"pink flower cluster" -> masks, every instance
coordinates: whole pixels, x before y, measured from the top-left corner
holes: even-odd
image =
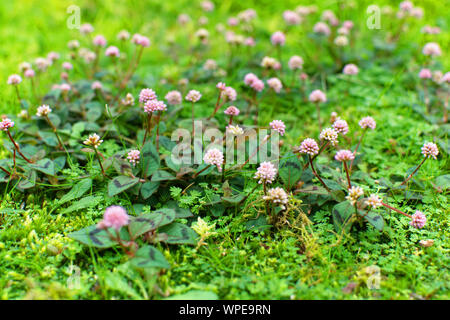
[[[118,231],[122,227],[128,225],[129,221],[129,217],[126,211],[123,207],[119,206],[111,206],[106,209],[102,220],[97,224],[97,228],[101,229],[112,228],[113,228]]]
[[[139,45],[143,47],[147,47],[150,46],[150,40],[146,37],[140,34],[136,33],[137,34],[134,34],[132,38],[132,42],[137,45]]]
[[[354,156],[352,151],[348,150],[340,150],[336,153],[335,158],[335,160],[343,162],[345,161],[349,161],[354,159]]]
[[[3,131],[8,131],[8,129],[14,127],[14,122],[12,121],[8,118],[4,118],[0,123],[0,130]]]
[[[201,96],[202,96],[200,92],[196,90],[190,90],[186,96],[185,98],[186,100],[194,103],[200,100]]]
[[[262,162],[258,168],[256,173],[255,174],[254,179],[259,179],[258,184],[267,183],[269,184],[272,183],[276,176],[277,172],[277,170],[274,165],[270,162]]]
[[[264,89],[264,82],[257,77],[257,76],[252,73],[248,73],[244,78],[244,83],[254,89],[255,91],[260,92]]]
[[[276,131],[282,136],[284,135],[286,126],[285,125],[283,121],[279,120],[274,120],[269,124],[271,128],[271,129]]]
[[[318,89],[317,89],[313,91],[312,91],[309,96],[309,101],[315,103],[325,103],[327,100],[325,93]]]
[[[373,130],[376,128],[376,123],[374,119],[372,117],[368,116],[363,118],[359,121],[359,126],[363,129],[369,128]]]
[[[157,96],[154,90],[147,88],[140,90],[139,98],[139,102],[141,103],[145,103],[148,101],[157,99]]]
[[[231,116],[235,116],[239,115],[240,111],[237,107],[233,106],[228,107],[224,112],[227,115]]]
[[[203,159],[206,164],[211,165],[215,165],[220,173],[222,170],[222,166],[224,162],[224,156],[222,152],[216,148],[212,148],[206,152]]]
[[[346,64],[343,69],[343,73],[347,75],[354,75],[358,74],[359,71],[358,67],[354,64]]]
[[[281,90],[283,86],[281,80],[275,77],[274,77],[267,80],[267,83],[271,89],[272,88],[276,93],[279,93]]]
[[[134,150],[130,150],[127,155],[127,158],[129,161],[133,166],[137,164],[135,163],[139,163],[140,157],[140,151],[138,150],[132,149]]]
[[[428,158],[433,157],[431,158],[437,159],[437,155],[439,154],[439,150],[436,144],[431,142],[427,142],[429,143],[425,143],[421,149],[423,155]]]
[[[312,156],[318,154],[319,150],[319,147],[317,143],[314,139],[310,138],[305,138],[307,139],[303,140],[300,146],[299,151],[301,153],[307,154]]]
[[[182,100],[182,96],[180,92],[175,90],[174,91],[170,91],[166,94],[165,98],[170,105],[176,105],[181,104]]]
[[[412,216],[412,220],[410,223],[410,225],[416,228],[422,228],[425,226],[427,219],[426,217],[421,211],[417,210]]]
[[[332,126],[335,131],[336,129],[336,132],[341,133],[344,135],[345,135],[348,133],[349,129],[348,125],[346,121],[342,119],[337,119],[333,124]]]
[[[144,107],[144,111],[149,114],[149,113],[153,113],[159,111],[166,111],[167,109],[167,108],[166,104],[162,101],[154,99],[155,100],[150,100],[145,103]]]
[[[285,43],[285,36],[283,32],[279,31],[278,31],[274,33],[273,33],[271,37],[271,41],[273,45],[278,46],[283,46]]]

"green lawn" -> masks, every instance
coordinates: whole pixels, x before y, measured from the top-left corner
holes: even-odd
[[[367,133],[360,150],[364,158],[358,165],[362,184],[373,192],[379,191],[385,180],[401,181],[423,158],[420,149],[425,141],[435,141],[441,150],[438,159],[426,161],[408,190],[389,197],[390,204],[406,212],[423,211],[429,220],[423,229],[412,228],[407,217],[383,210],[385,229],[380,232],[370,225],[355,225],[349,233],[337,233],[333,225],[331,200],[318,205],[298,196],[298,210],[292,216],[308,217],[311,223],[306,225],[290,216],[288,225],[278,229],[267,230],[247,227],[264,208],[259,201],[264,192],[260,187],[240,206],[228,208],[222,216],[216,217],[206,204],[212,195],[223,193],[220,180],[206,180],[181,195],[175,186],[159,189],[157,195],[142,203],[156,209],[173,199],[193,212],[194,218],[181,219],[181,223],[191,224],[199,216],[211,224],[215,223],[215,234],[206,240],[208,245],[199,247],[158,245],[171,267],[163,270],[136,270],[130,267],[128,257],[117,248],[102,250],[89,248],[69,238],[68,234],[98,222],[107,206],[119,203],[129,208],[135,203],[129,195],[107,196],[107,185],[100,180],[88,193],[101,198],[86,209],[65,213],[61,212],[71,204],[57,205],[58,200],[68,191],[43,185],[25,196],[0,184],[0,299],[160,299],[190,292],[189,298],[194,297],[195,290],[212,292],[220,299],[449,299],[449,285],[449,194],[448,123],[430,122],[417,109],[423,110],[422,88],[417,75],[424,60],[420,50],[426,42],[437,41],[443,52],[434,65],[445,73],[450,69],[448,6],[443,2],[429,0],[414,2],[425,9],[425,18],[413,22],[391,49],[381,41],[392,26],[392,18],[381,16],[381,30],[367,30],[365,9],[373,1],[354,1],[354,7],[338,13],[341,20],[353,19],[358,37],[351,53],[347,53],[360,69],[358,77],[350,80],[335,72],[332,58],[309,35],[310,31],[300,27],[287,31],[287,44],[281,54],[284,65],[294,53],[305,59],[304,69],[312,79],[306,92],[319,87],[327,92],[328,102],[321,110],[324,121],[328,122],[333,111],[348,122],[350,131],[345,141],[349,147],[356,145],[360,134],[358,120],[370,114],[377,122],[377,129]],[[81,7],[81,23],[89,22],[113,44],[117,44],[116,35],[122,28],[148,36],[152,43],[145,51],[137,72],[142,82],[128,90],[137,97],[141,88],[150,87],[163,94],[173,87],[170,80],[187,77],[192,82],[187,86],[201,91],[205,98],[197,107],[196,117],[208,117],[217,98],[215,84],[221,80],[238,90],[238,106],[244,107],[245,101],[241,97],[244,75],[249,72],[262,73],[258,64],[265,55],[278,56],[270,44],[270,34],[285,27],[281,13],[298,5],[298,1],[219,1],[211,14],[202,12],[198,1],[99,1],[20,0],[0,3],[0,112],[15,117],[21,108],[13,88],[6,84],[8,75],[19,72],[18,65],[54,51],[67,53],[67,41],[78,38],[86,47],[88,43],[77,31],[66,28],[67,8],[74,3]],[[264,92],[260,100],[259,125],[265,126],[274,119],[283,120],[286,125],[282,151],[286,152],[305,138],[319,136],[314,106],[292,94],[284,93],[277,95]],[[223,37],[214,29],[217,23],[226,24],[228,18],[247,8],[254,8],[258,14],[255,29],[257,45],[248,52],[242,48],[235,52],[233,66],[224,77],[201,78],[199,70],[206,59],[215,59],[224,69],[229,62],[228,49]],[[189,41],[197,28],[192,23],[183,29],[176,22],[179,13],[188,13],[194,21],[204,14],[209,18],[210,47],[199,60],[193,58]],[[91,158],[85,168],[67,169],[66,175],[72,178],[85,173],[98,177],[100,170]],[[245,183],[244,191],[249,194],[254,185],[255,165],[246,167],[239,173]],[[52,70],[40,83],[38,90],[42,93],[49,91],[50,85],[59,82],[59,71]],[[369,266],[377,266],[380,271],[379,289],[368,289]],[[420,29],[426,24],[441,26],[441,34],[433,36],[421,34]],[[101,150],[108,157],[120,150],[121,145],[106,141]],[[331,8],[338,14],[337,5],[341,1],[315,1],[320,11]],[[317,164],[325,166],[335,154],[331,152],[318,157]],[[32,97],[29,83],[25,80],[20,89],[23,96]],[[435,179],[445,175],[448,182],[439,188]],[[189,120],[191,108],[187,103],[181,115]],[[423,247],[418,242],[429,239],[435,240],[431,247]],[[10,158],[10,151],[1,147],[0,158]],[[73,78],[81,77],[83,69],[74,68]],[[36,107],[36,100],[30,98],[31,110]],[[435,107],[440,110],[442,103],[436,100]],[[162,83],[160,79],[168,79],[169,84]],[[377,1],[380,6],[390,1]]]

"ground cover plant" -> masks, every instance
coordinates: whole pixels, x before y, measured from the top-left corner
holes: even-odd
[[[445,4],[430,2],[323,2],[299,4],[293,1],[237,3],[233,1],[117,2],[48,2],[51,11],[41,2],[1,3],[2,21],[15,21],[15,25],[2,25],[1,101],[0,214],[0,298],[5,299],[429,299],[448,299],[448,197],[450,176],[448,170],[448,106],[450,90],[448,23],[443,12]]]

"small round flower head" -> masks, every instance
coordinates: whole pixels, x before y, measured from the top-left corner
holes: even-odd
[[[244,45],[247,46],[251,47],[255,46],[256,42],[255,44],[255,41],[253,37],[247,37],[244,41]]]
[[[410,11],[414,8],[412,7],[414,7],[412,2],[410,1],[402,1],[399,5],[400,10],[409,12]]]
[[[209,36],[209,31],[203,28],[199,29],[198,29],[195,34],[196,37],[203,41],[207,40]]]
[[[103,219],[100,222],[96,227],[100,229],[113,228],[118,231],[122,227],[128,225],[129,221],[129,217],[126,211],[123,207],[119,206],[109,206],[105,211]]]
[[[437,159],[437,155],[439,154],[439,150],[436,144],[431,142],[426,142],[428,143],[424,143],[423,147],[421,148],[423,156],[428,158],[433,157],[431,158]]]
[[[283,12],[283,18],[287,25],[297,25],[301,23],[302,19],[298,13],[294,11],[290,10],[287,10]]]
[[[73,65],[69,62],[63,62],[62,64],[62,68],[65,70],[71,70],[73,69]]]
[[[101,90],[102,88],[103,87],[101,82],[99,81],[94,81],[91,85],[91,89],[94,90]]]
[[[105,37],[101,35],[97,35],[93,40],[93,44],[96,46],[102,47],[106,46],[107,41],[106,41]]]
[[[420,7],[414,7],[410,13],[411,16],[417,19],[421,19],[423,17],[424,13],[423,9]]]
[[[412,221],[411,219],[410,225],[414,227],[419,229],[424,227],[426,223],[427,219],[425,215],[421,211],[417,210],[412,216]]]
[[[235,101],[237,97],[237,93],[235,89],[229,86],[227,88],[226,86],[222,92],[221,91],[221,96],[225,98],[227,102],[228,101]]]
[[[310,102],[319,103],[325,103],[327,100],[325,93],[318,89],[312,91],[309,96],[309,100]]]
[[[347,37],[343,35],[340,35],[336,37],[334,41],[335,45],[340,46],[340,47],[347,46],[349,41]]]
[[[368,116],[363,118],[359,121],[359,125],[362,129],[366,129],[369,128],[373,130],[376,128],[376,123],[374,119],[372,117]]]
[[[80,33],[84,34],[84,35],[92,33],[94,30],[93,26],[91,24],[87,23],[80,25]]]
[[[59,87],[60,90],[64,93],[66,93],[71,90],[71,86],[70,85],[66,83],[62,83]]]
[[[308,75],[307,74],[303,72],[304,73],[301,73],[299,77],[301,81],[304,81],[308,79]]]
[[[220,173],[222,170],[222,166],[224,162],[224,156],[222,152],[216,148],[212,148],[207,151],[203,159],[206,164],[211,165],[215,165]]]
[[[95,52],[91,51],[86,49],[87,50],[81,50],[84,48],[80,49],[80,53],[79,53],[82,58],[83,58],[85,62],[89,64],[95,60],[97,56]]]
[[[331,32],[330,28],[329,27],[326,23],[322,22],[317,22],[314,26],[313,31],[315,32],[313,33],[321,34],[327,36],[329,36]]]
[[[350,33],[349,29],[342,27],[338,29],[337,32],[340,35],[348,35]]]
[[[265,86],[263,81],[259,79],[258,79],[253,82],[252,82],[251,86],[255,91],[260,92],[264,89],[264,85]]]
[[[238,125],[234,126],[232,125],[228,125],[226,128],[227,133],[229,133],[236,136],[242,135],[244,132],[244,130],[240,127]]]
[[[26,72],[25,71],[32,68],[32,65],[30,63],[26,62],[22,62],[19,66],[19,70],[22,72]]]
[[[257,15],[255,10],[253,9],[246,9],[238,14],[238,18],[243,21],[248,22],[249,22],[255,18],[256,18]]]
[[[259,79],[258,78],[255,74],[251,73],[249,73],[245,75],[244,79],[244,83],[249,86],[251,86],[253,82],[254,82]]]
[[[14,127],[14,122],[12,121],[8,118],[3,118],[1,122],[0,123],[0,130],[3,131],[8,131],[8,129]]]
[[[162,101],[161,101],[154,99],[155,100],[150,100],[145,103],[144,107],[144,111],[149,114],[149,113],[153,113],[159,111],[166,111],[167,109],[167,108],[166,104]]]
[[[18,75],[17,74],[13,74],[8,77],[7,84],[12,85],[17,85],[22,82],[22,78]]]
[[[343,162],[345,161],[349,161],[354,159],[354,157],[353,153],[349,150],[338,150],[335,156],[335,160]]]
[[[443,76],[440,81],[442,83],[448,83],[446,84],[450,83],[450,72],[446,72]]]
[[[232,27],[235,26],[237,26],[239,24],[239,20],[238,19],[234,17],[230,17],[227,21],[227,24]]]
[[[279,93],[281,90],[283,86],[281,81],[277,78],[274,77],[267,80],[267,83],[271,89],[272,88],[276,93]]]
[[[21,110],[18,115],[18,117],[24,119],[28,118],[28,114],[27,110]]]
[[[272,69],[276,69],[278,62],[276,59],[271,57],[265,56],[262,61],[261,64],[262,67]]]
[[[139,102],[141,103],[145,103],[148,101],[157,99],[157,96],[154,90],[147,88],[140,90],[139,98]]]
[[[419,74],[419,78],[424,79],[431,79],[432,77],[432,73],[430,69],[424,68],[420,70]]]
[[[181,14],[177,17],[177,21],[180,25],[184,25],[188,23],[191,19],[190,16],[184,13],[182,14]]]
[[[433,72],[432,79],[435,83],[439,84],[441,82],[443,75],[443,73],[439,70],[437,70]]]
[[[353,205],[355,205],[357,201],[360,196],[363,196],[364,192],[363,189],[357,186],[354,186],[349,189],[348,190],[348,194],[346,197],[347,200]]]
[[[138,162],[139,164],[140,156],[140,151],[138,150],[132,149],[134,150],[130,150],[127,155],[127,158],[132,165],[135,166]]]
[[[33,78],[35,75],[35,71],[32,69],[27,69],[26,71],[25,69],[24,76],[27,78]]]
[[[46,116],[52,112],[52,109],[47,105],[42,105],[37,108],[37,113],[35,114],[39,117],[43,117]]]
[[[338,133],[332,128],[327,128],[323,129],[319,136],[321,140],[324,140],[329,141],[334,147],[338,142]]]
[[[123,41],[128,40],[130,37],[130,33],[126,30],[121,30],[117,35],[117,39]]]
[[[283,32],[279,31],[278,31],[274,33],[273,33],[271,37],[271,41],[273,45],[278,46],[283,46],[285,43],[285,36]]]
[[[348,133],[349,129],[348,125],[346,121],[342,119],[339,119],[335,121],[332,126],[335,131],[344,135],[345,135]]]
[[[204,64],[203,67],[204,70],[216,70],[218,66],[216,61],[212,59],[207,59]]]
[[[267,191],[267,195],[263,196],[264,200],[273,202],[275,204],[280,205],[281,209],[285,210],[285,205],[287,205],[288,201],[288,195],[285,190],[279,187],[275,187],[277,188],[272,188]]]
[[[217,83],[216,88],[217,88],[222,91],[225,90],[226,86],[226,84],[222,82],[218,82],[220,83]]]
[[[166,94],[165,98],[170,105],[176,105],[181,104],[182,100],[182,96],[180,92],[175,90],[174,91],[170,91]]]
[[[304,153],[312,156],[318,154],[319,150],[319,147],[317,143],[314,139],[310,138],[305,138],[307,139],[303,140],[300,146],[299,151],[300,153]]]
[[[135,102],[135,100],[132,94],[131,93],[127,93],[126,97],[123,99],[122,100],[122,104],[126,106],[133,106]]]
[[[109,57],[118,57],[120,56],[120,52],[118,48],[115,46],[109,46],[105,51],[105,55]]]
[[[358,67],[354,64],[346,64],[343,69],[343,73],[347,75],[354,75],[358,74],[359,71]]]
[[[132,42],[136,45],[139,45],[143,47],[147,47],[150,46],[150,42],[149,38],[146,37],[140,34],[136,33],[137,34],[134,34],[132,38]]]
[[[341,118],[339,118],[337,113],[333,111],[332,113],[331,111],[330,118],[330,123],[332,124],[337,120]]]
[[[343,22],[342,27],[347,29],[350,30],[354,27],[354,25],[353,21],[349,20],[347,20]]]
[[[201,6],[204,11],[209,12],[213,11],[215,6],[214,7],[214,3],[210,1],[204,0],[206,1],[202,1]]]
[[[300,69],[302,69],[304,61],[303,60],[300,56],[294,55],[289,59],[288,66],[291,70]]]
[[[194,103],[200,100],[201,96],[202,96],[200,92],[196,90],[190,90],[186,96],[185,98],[186,100]]]
[[[237,107],[233,106],[228,107],[224,112],[227,115],[231,116],[235,116],[239,115],[240,111]]]
[[[80,47],[80,44],[78,40],[70,40],[67,45],[69,49],[73,50]]]
[[[377,194],[372,194],[366,199],[365,203],[366,205],[371,207],[371,208],[375,209],[381,206],[382,206],[382,201]]]
[[[96,148],[98,148],[102,142],[103,142],[98,135],[94,133],[95,134],[89,135],[89,136],[83,143],[86,145]]]
[[[255,174],[254,179],[259,179],[258,184],[267,183],[269,184],[272,183],[276,176],[277,172],[277,170],[274,165],[270,162],[262,162],[258,168],[256,173]]]
[[[439,45],[437,43],[433,42],[430,42],[426,44],[425,45],[423,48],[422,53],[425,55],[433,57],[442,55],[441,54],[441,49]]]
[[[47,56],[47,60],[51,63],[52,63],[60,58],[60,54],[56,52],[52,51],[53,52],[49,52]]]
[[[271,129],[276,131],[282,136],[284,135],[286,126],[285,125],[283,121],[279,120],[274,120],[269,124],[271,128]]]

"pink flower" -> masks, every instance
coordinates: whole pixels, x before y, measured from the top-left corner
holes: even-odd
[[[202,96],[200,92],[196,90],[190,90],[186,96],[185,99],[194,103],[198,101],[199,101]]]
[[[182,100],[182,96],[180,92],[173,90],[175,91],[170,91],[166,94],[165,98],[170,105],[176,105],[181,104]]]
[[[285,210],[285,205],[287,205],[289,200],[288,195],[285,191],[285,190],[279,187],[275,187],[277,188],[272,188],[267,191],[267,195],[262,197],[264,200],[273,202],[275,204],[279,204],[281,208],[281,209]]]
[[[140,156],[140,151],[138,150],[132,149],[134,150],[130,150],[127,155],[127,158],[132,165],[135,166],[138,162],[139,164]]]
[[[101,35],[97,35],[93,40],[93,44],[96,46],[100,46],[102,47],[106,46],[107,41],[106,41],[105,37]]]
[[[139,98],[139,102],[141,103],[145,103],[148,101],[157,99],[157,96],[154,90],[147,88],[140,90]]]
[[[371,208],[375,209],[378,207],[382,206],[382,201],[377,194],[371,194],[367,199],[365,202],[366,205],[371,207]]]
[[[254,82],[259,79],[258,78],[255,74],[251,73],[249,73],[245,75],[244,79],[244,83],[249,86],[251,86],[253,82]]]
[[[278,32],[273,33],[271,37],[271,41],[273,45],[278,46],[276,45],[283,46],[285,43],[285,34],[280,31],[276,31]]]
[[[60,54],[56,52],[52,51],[53,52],[49,52],[47,56],[47,58],[52,64],[56,59],[57,61],[60,57]]]
[[[298,25],[300,22],[301,24],[301,18],[299,14],[295,12],[290,10],[287,10],[283,12],[283,18],[288,25]]]
[[[227,86],[229,87],[225,87],[221,94],[227,101],[235,101],[237,97],[237,93],[234,88]]]
[[[359,71],[358,67],[354,64],[346,64],[343,69],[343,73],[347,75],[354,75],[358,74]]]
[[[400,3],[399,8],[404,11],[411,11],[413,8],[413,3],[410,1],[404,1]]]
[[[299,56],[295,55],[289,59],[288,65],[291,70],[300,69],[303,67],[304,60]]]
[[[35,71],[32,69],[27,69],[26,71],[25,69],[24,76],[27,78],[33,78],[35,75]]]
[[[215,148],[212,148],[206,152],[203,159],[206,164],[211,165],[215,165],[217,168],[220,173],[222,170],[222,166],[224,162],[224,157],[223,153],[219,150]]]
[[[237,107],[233,106],[231,106],[227,108],[224,112],[226,115],[235,116],[239,115],[240,111]]]
[[[349,41],[347,37],[343,35],[340,35],[336,37],[334,41],[335,45],[340,46],[340,47],[347,46]]]
[[[136,33],[137,34],[134,34],[132,38],[132,42],[137,45],[139,45],[143,47],[147,47],[150,46],[150,40],[146,37],[140,34]]]
[[[317,89],[317,90],[312,91],[309,96],[309,100],[310,102],[319,103],[325,103],[327,100],[325,93],[324,93],[320,90]]]
[[[47,105],[42,105],[37,108],[37,113],[35,114],[39,117],[44,117],[49,115],[52,111],[52,109]]]
[[[3,131],[8,131],[8,129],[14,127],[14,122],[12,121],[8,118],[4,118],[0,123],[0,130]]]
[[[314,26],[313,30],[314,32],[315,33],[322,34],[326,36],[329,36],[331,32],[330,28],[329,27],[326,23],[322,22],[317,22]]]
[[[354,155],[353,154],[350,150],[340,150],[336,153],[335,158],[337,160],[342,162],[352,160],[354,159]]]
[[[279,120],[274,120],[269,124],[271,128],[271,129],[276,131],[282,136],[284,135],[286,126],[285,125],[283,121]]]
[[[279,93],[281,90],[283,86],[282,87],[282,82],[277,78],[274,77],[267,80],[267,83],[271,89],[272,88],[276,93]]]
[[[422,52],[425,56],[426,55],[434,57],[435,56],[439,56],[441,55],[441,51],[440,47],[437,43],[433,42],[430,42],[424,45]]]
[[[102,88],[102,83],[99,81],[94,81],[91,85],[91,89],[94,90],[101,90]]]
[[[22,78],[18,75],[17,74],[13,74],[8,77],[7,84],[12,85],[17,85],[22,82]]]
[[[66,70],[72,70],[73,68],[72,64],[69,62],[63,62],[62,64],[62,68]]]
[[[130,33],[126,30],[121,30],[117,35],[117,39],[123,41],[128,40],[130,37]]]
[[[332,126],[336,131],[336,132],[341,133],[344,135],[345,135],[348,133],[349,129],[348,125],[346,121],[341,119],[339,119],[335,121]]]
[[[338,142],[338,133],[332,128],[324,128],[320,134],[319,138],[322,140],[329,141],[334,147]]]
[[[113,57],[118,57],[120,56],[120,52],[118,48],[115,46],[110,46],[106,49],[105,54],[106,56]]]
[[[210,12],[214,10],[214,3],[210,1],[206,1],[208,0],[204,1],[201,4],[202,9],[207,12]]]
[[[109,206],[105,211],[104,215],[103,220],[101,220],[97,227],[101,229],[109,228],[113,228],[118,231],[122,227],[128,225],[129,221],[129,217],[126,211],[123,207],[119,206]]]
[[[305,138],[307,139],[303,140],[300,146],[299,151],[301,153],[307,154],[312,156],[318,154],[319,150],[319,147],[317,143],[314,139],[310,138]]]
[[[216,89],[217,88],[222,91],[225,90],[226,86],[226,84],[222,82],[220,82],[216,85]]]
[[[247,37],[244,42],[244,45],[249,46],[255,46],[255,40],[251,37]]]
[[[443,83],[450,83],[450,72],[446,72],[440,80]]]
[[[345,20],[347,21],[344,21],[342,26],[347,29],[350,30],[354,27],[354,23],[350,20]]]
[[[149,114],[149,113],[153,113],[159,111],[166,111],[167,109],[167,108],[166,104],[162,101],[161,101],[154,99],[155,100],[150,100],[145,103],[144,107],[144,111]]]
[[[66,93],[71,90],[71,86],[70,85],[66,83],[62,83],[59,87],[60,90],[64,93]]]
[[[239,24],[239,20],[237,18],[233,17],[232,17],[228,19],[227,22],[229,26],[237,26]]]
[[[258,168],[256,173],[255,174],[254,179],[259,179],[258,184],[267,183],[269,184],[272,183],[276,176],[277,172],[277,170],[274,165],[270,162],[262,162]]]
[[[359,121],[359,126],[363,129],[369,128],[373,130],[376,128],[376,123],[374,119],[372,117],[368,116],[363,118]]]
[[[94,29],[92,25],[88,23],[86,23],[80,26],[80,33],[85,34],[83,35],[91,33],[95,30]]]
[[[419,74],[419,78],[424,79],[431,79],[432,77],[432,73],[430,69],[424,68],[420,70]]]
[[[436,144],[431,142],[427,142],[429,143],[424,143],[423,147],[421,148],[423,156],[428,158],[433,157],[431,158],[437,159],[437,155],[439,154],[439,150]]]
[[[265,86],[263,81],[258,79],[254,81],[251,85],[251,86],[255,91],[260,92],[264,89],[264,85]]]
[[[419,229],[424,227],[426,223],[427,219],[426,217],[421,211],[417,210],[412,216],[412,220],[410,223],[410,225],[414,227]]]

